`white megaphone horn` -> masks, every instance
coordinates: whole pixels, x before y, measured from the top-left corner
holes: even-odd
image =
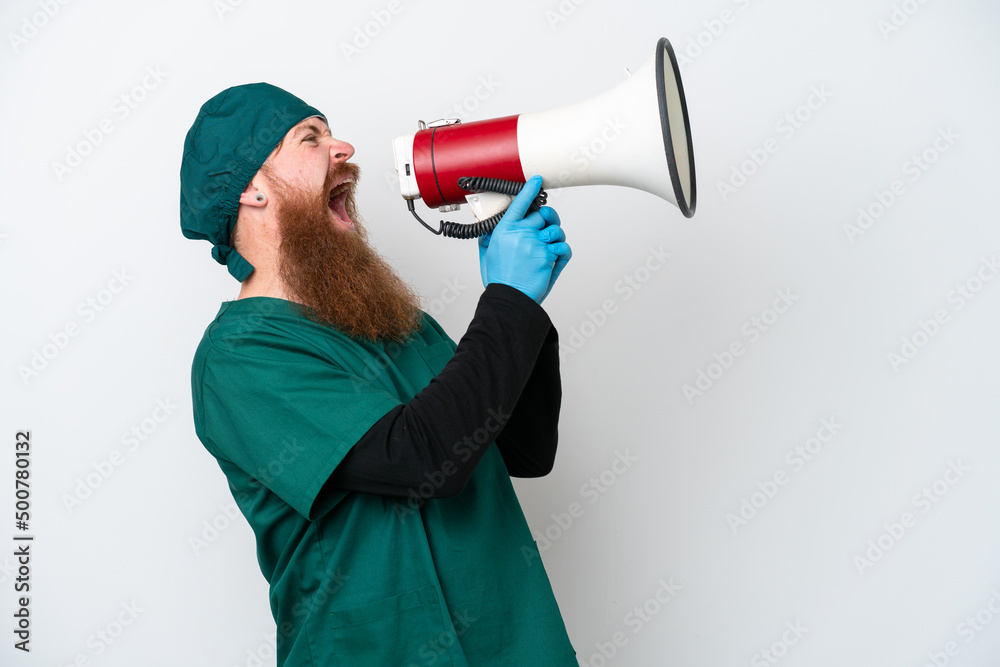
[[[418,133],[395,138],[393,145],[401,193],[416,218],[433,233],[471,239],[490,232],[524,182],[535,173],[543,177],[543,189],[585,185],[618,185],[644,190],[677,206],[685,217],[693,217],[696,204],[695,166],[686,104],[678,64],[668,39],[660,38],[655,53],[641,68],[612,90],[585,101],[546,111],[464,123],[457,121],[430,127],[420,120]],[[449,211],[468,201],[479,222],[466,225],[444,221],[437,230],[421,220],[414,209],[414,200],[421,197],[428,207]],[[546,200],[543,192],[534,202],[535,209]]]

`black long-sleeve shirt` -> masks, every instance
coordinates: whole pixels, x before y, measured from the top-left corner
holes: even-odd
[[[507,285],[489,284],[482,295],[474,317],[446,368],[409,402],[391,409],[354,445],[328,479],[325,490],[350,490],[390,496],[408,496],[430,478],[441,480],[431,495],[422,492],[423,497],[439,498],[457,495],[464,487],[491,440],[496,442],[511,477],[535,477],[547,474],[552,468],[557,446],[557,429],[561,398],[557,333],[544,310],[526,295]],[[477,447],[459,447],[457,443],[483,443]]]

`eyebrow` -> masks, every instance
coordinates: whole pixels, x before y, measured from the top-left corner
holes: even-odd
[[[329,131],[328,128],[322,130],[315,124],[311,124],[304,126],[300,126],[295,132],[293,136],[298,136],[302,131],[308,130],[314,133],[319,134],[323,134]]]

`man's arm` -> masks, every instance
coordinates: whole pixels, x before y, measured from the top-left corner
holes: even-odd
[[[449,497],[461,492],[491,442],[499,437],[498,445],[512,475],[534,476],[550,469],[555,453],[560,394],[546,395],[545,390],[558,389],[558,352],[551,349],[555,331],[543,309],[517,289],[493,283],[483,293],[474,318],[451,359],[439,375],[407,404],[396,406],[383,417],[356,443],[330,476],[324,489],[357,491],[402,497],[428,480],[424,473],[439,471],[446,473],[445,483],[430,497]],[[545,347],[543,370],[539,376],[536,361]],[[556,366],[552,376],[552,355]]]
[[[556,454],[558,438],[558,424],[561,402],[561,380],[559,366],[559,347],[557,330],[552,326],[539,353],[530,377],[521,393],[514,411],[496,440],[509,474],[513,477],[541,477],[551,472]]]

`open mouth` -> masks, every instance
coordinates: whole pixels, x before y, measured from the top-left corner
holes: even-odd
[[[347,201],[353,190],[354,182],[352,178],[348,177],[333,189],[330,194],[328,205],[334,216],[346,227],[353,228],[354,225],[347,211]]]

